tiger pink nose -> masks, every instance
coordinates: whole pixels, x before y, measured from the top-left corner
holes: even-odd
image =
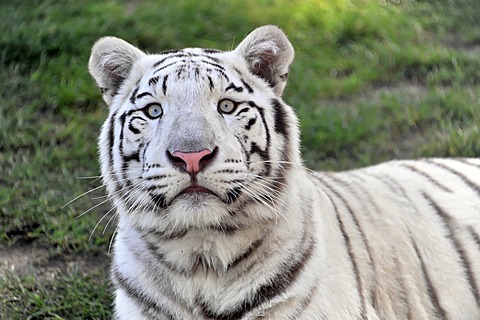
[[[216,148],[212,151],[207,149],[196,152],[184,152],[176,151],[172,153],[170,159],[172,163],[176,166],[181,168],[187,172],[191,175],[194,176],[204,168],[207,164],[211,162],[216,152]]]

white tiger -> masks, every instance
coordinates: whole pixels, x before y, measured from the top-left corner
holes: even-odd
[[[122,40],[110,37],[100,39],[93,47],[88,68],[102,91],[111,112],[102,129],[99,144],[103,179],[118,214],[118,232],[115,240],[112,277],[115,288],[115,319],[436,319],[467,320],[480,319],[480,159],[430,159],[415,161],[395,161],[359,170],[337,173],[313,173],[302,166],[297,119],[292,109],[281,98],[294,51],[283,32],[273,25],[255,29],[235,50],[227,52],[193,48],[148,55]]]

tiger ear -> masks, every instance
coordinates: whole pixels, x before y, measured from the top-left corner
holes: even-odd
[[[285,87],[288,75],[288,71],[294,57],[294,51],[293,47],[282,30],[276,26],[268,25],[256,29],[247,36],[237,47],[234,51],[245,58],[252,73],[266,81],[273,89],[275,93],[280,97]]]
[[[127,42],[121,39],[113,37],[103,37],[96,42],[92,48],[91,55],[89,61],[89,71],[102,91],[104,100],[109,104],[120,87],[129,75],[135,62],[145,56],[145,53]]]

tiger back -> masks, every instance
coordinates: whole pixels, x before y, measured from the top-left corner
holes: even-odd
[[[111,271],[115,290],[115,319],[472,319],[480,319],[480,161],[475,159],[428,159],[413,161],[394,161],[363,169],[345,172],[312,172],[303,166],[300,151],[298,121],[293,109],[281,99],[295,51],[284,33],[274,25],[255,29],[232,51],[190,48],[148,55],[122,40],[111,37],[102,38],[93,47],[88,67],[109,106],[109,115],[102,128],[99,141],[102,176],[119,219]]]

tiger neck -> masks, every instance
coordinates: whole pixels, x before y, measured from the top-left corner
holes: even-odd
[[[198,276],[215,274],[220,275],[232,272],[236,273],[252,265],[251,256],[268,255],[275,253],[269,249],[271,243],[282,243],[295,236],[294,231],[298,229],[292,226],[296,223],[293,218],[287,218],[288,212],[281,212],[284,216],[273,219],[263,219],[236,229],[224,229],[220,227],[213,229],[193,229],[166,239],[154,232],[143,232],[135,229],[136,235],[144,244],[151,257],[166,269],[174,273],[178,273],[188,276]],[[243,213],[246,217],[255,216],[258,210],[266,211],[264,207],[251,208],[247,213]]]

